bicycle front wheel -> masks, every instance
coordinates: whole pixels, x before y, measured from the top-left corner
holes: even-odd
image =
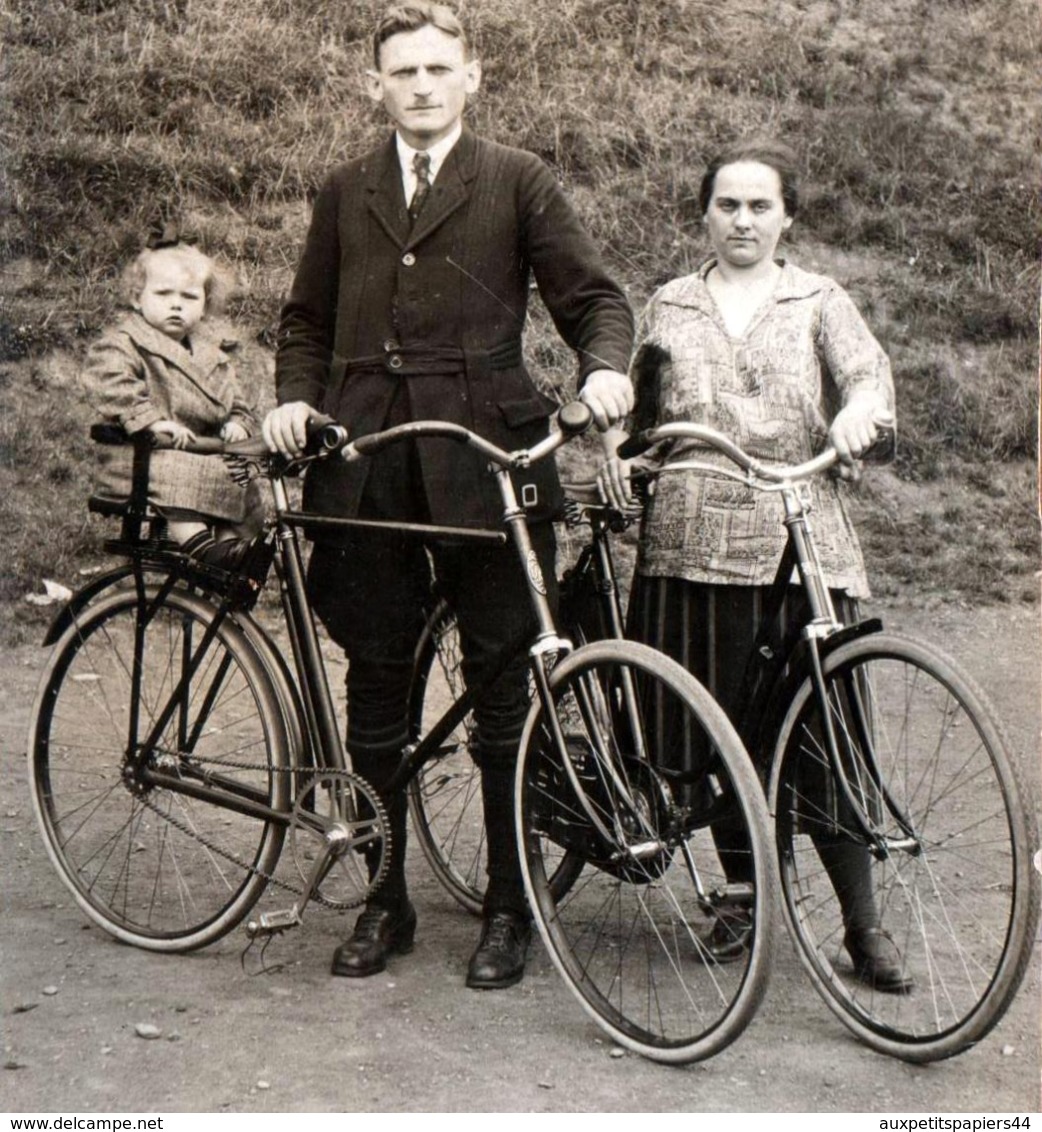
[[[155,951],[185,951],[211,943],[233,928],[255,903],[278,859],[286,826],[263,815],[263,809],[290,812],[287,732],[271,677],[243,632],[227,617],[217,625],[213,606],[189,594],[174,590],[156,605],[156,590],[149,588],[141,601],[132,588],[103,596],[82,611],[57,644],[38,691],[29,740],[29,778],[34,806],[50,859],[80,907],[96,923],[122,941]]]
[[[711,1056],[736,1039],[751,1019],[765,991],[773,929],[774,872],[764,796],[750,760],[724,713],[692,676],[660,653],[632,642],[606,641],[585,645],[560,662],[550,674],[553,715],[536,704],[526,726],[516,780],[517,825],[525,881],[534,917],[552,960],[586,1011],[619,1043],[654,1060],[677,1064]],[[726,816],[741,834],[745,850],[724,869],[708,825]],[[562,855],[578,856],[586,866],[570,889],[558,894],[549,881]],[[683,749],[701,749],[703,769],[696,776],[683,772]]]
[[[927,1062],[955,1055],[984,1037],[1002,1017],[1025,975],[1039,914],[1039,881],[1031,863],[1038,841],[1010,749],[983,694],[949,660],[930,647],[894,634],[875,634],[838,647],[824,662],[828,711],[850,797],[846,796],[830,767],[819,700],[808,677],[794,697],[779,734],[769,797],[774,814],[786,919],[807,971],[828,1005],[855,1034],[875,1049],[913,1062]],[[869,972],[857,970],[845,945],[844,904],[853,905],[821,863],[838,843],[863,854],[860,876],[870,874],[878,925],[902,954],[908,984],[898,994],[872,987]],[[864,824],[877,831],[875,839],[865,835]]]

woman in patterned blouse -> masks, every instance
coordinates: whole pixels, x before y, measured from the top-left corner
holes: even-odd
[[[810,273],[774,256],[779,240],[797,215],[798,193],[795,158],[787,148],[772,142],[747,142],[730,148],[711,162],[701,183],[700,204],[714,256],[693,275],[673,280],[655,293],[643,317],[633,368],[637,397],[634,425],[641,428],[672,421],[694,421],[720,430],[757,458],[788,464],[805,461],[830,442],[849,468],[877,437],[877,425],[893,415],[893,387],[888,359],[844,290],[828,277]],[[764,596],[774,577],[786,540],[780,496],[692,472],[660,477],[645,515],[629,613],[630,633],[684,662],[737,722],[739,685],[758,625]],[[896,944],[881,929],[873,895],[868,850],[848,842],[820,841],[815,843],[843,907],[846,947],[860,978],[882,991],[905,994],[912,987]],[[836,480],[819,477],[812,485],[816,540],[826,578],[843,621],[857,618],[856,599],[869,596],[862,555]],[[600,478],[604,491],[617,505],[631,500],[628,463],[613,454],[623,435],[616,430],[604,436],[607,456]],[[705,943],[717,960],[739,957],[747,931],[741,913],[719,922]],[[730,880],[742,880],[744,838],[725,822],[714,825],[714,838]],[[781,616],[783,636],[810,618],[801,590],[792,586]],[[699,447],[698,461],[729,466],[727,458]],[[677,444],[667,460],[683,460],[692,450]],[[760,766],[770,751],[750,751]]]

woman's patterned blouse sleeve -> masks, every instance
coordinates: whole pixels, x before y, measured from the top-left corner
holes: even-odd
[[[825,292],[821,307],[818,341],[827,369],[835,384],[842,403],[846,403],[855,392],[869,391],[879,393],[890,412],[894,407],[894,390],[889,359],[873,335],[848,294],[839,285],[834,285]]]

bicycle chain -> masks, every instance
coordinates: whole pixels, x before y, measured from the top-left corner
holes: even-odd
[[[303,888],[289,883],[258,867],[242,860],[228,850],[222,848],[183,821],[164,811],[150,801],[147,795],[139,795],[138,800],[160,818],[209,850],[247,872],[262,879],[268,884],[297,896],[303,895]],[[267,773],[308,774],[334,773],[347,775],[361,783],[376,805],[378,819],[384,831],[386,861],[391,848],[391,836],[389,823],[384,806],[371,785],[353,772],[334,771],[329,768],[299,767],[274,767],[266,765],[234,762],[221,759],[195,759],[195,763],[216,765],[230,769],[263,771]],[[317,889],[311,896],[311,900],[333,911],[343,911],[342,904],[326,900]]]

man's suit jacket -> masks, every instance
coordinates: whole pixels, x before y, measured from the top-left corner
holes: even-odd
[[[355,437],[384,427],[396,391],[404,381],[406,418],[447,420],[465,425],[507,450],[527,447],[546,434],[548,417],[556,406],[538,390],[522,363],[520,345],[532,277],[563,338],[579,355],[579,385],[595,368],[628,369],[634,319],[622,291],[608,276],[593,245],[548,168],[532,154],[478,139],[466,128],[441,169],[417,222],[410,231],[394,137],[370,154],[335,169],[320,190],[289,300],[283,310],[276,370],[278,403],[301,400],[343,422]],[[420,443],[420,464],[432,521],[468,525],[496,524],[503,508],[483,459],[461,445],[443,440]],[[305,506],[332,515],[355,516],[368,474],[379,475],[379,457],[352,465],[326,460],[309,472]],[[514,479],[535,484],[539,514],[555,509],[561,492],[551,460]]]

